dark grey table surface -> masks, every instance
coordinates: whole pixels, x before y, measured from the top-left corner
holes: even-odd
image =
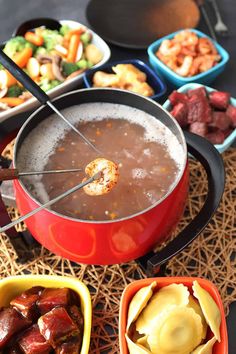
[[[86,15],[86,7],[89,0],[20,0],[0,0],[0,42],[7,40],[17,26],[23,22],[31,18],[42,17],[49,17],[57,19],[67,19],[76,20],[88,26]],[[236,97],[236,0],[217,0],[224,19],[228,26],[230,31],[230,36],[227,38],[218,38],[219,41],[230,54],[230,60],[224,72],[212,85],[215,88],[231,92],[232,96]],[[132,50],[110,45],[111,53],[111,60],[115,60],[137,58],[148,62],[148,58],[145,50]],[[236,324],[236,302],[230,306],[230,313],[227,318],[229,341],[229,354],[236,354],[236,338],[235,334]],[[207,33],[209,32],[203,20],[199,25],[199,29]],[[215,19],[213,13],[209,15],[214,24]]]

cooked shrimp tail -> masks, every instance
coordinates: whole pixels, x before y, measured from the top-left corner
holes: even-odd
[[[90,177],[100,173],[100,178],[98,178],[94,181],[83,188],[86,194],[93,196],[103,195],[109,193],[113,187],[117,184],[119,176],[118,165],[111,161],[104,158],[97,158],[88,164],[85,169],[85,173]],[[83,181],[87,179],[85,178]]]

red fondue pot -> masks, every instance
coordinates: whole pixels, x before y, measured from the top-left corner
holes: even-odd
[[[54,100],[56,107],[61,109],[82,103],[99,102],[106,102],[122,104],[137,108],[146,112],[162,122],[174,133],[185,152],[182,170],[174,185],[164,197],[150,207],[132,216],[110,221],[92,221],[76,219],[62,215],[51,210],[43,210],[26,220],[26,224],[29,230],[39,243],[56,254],[77,262],[89,264],[112,264],[124,262],[149,254],[141,260],[152,270],[180,251],[192,241],[202,230],[210,220],[220,201],[224,188],[224,169],[221,157],[213,145],[201,137],[188,133],[184,135],[180,127],[167,111],[154,101],[126,91],[110,89],[84,89],[65,94]],[[209,189],[206,201],[199,214],[179,235],[157,254],[152,253],[153,248],[167,238],[182,216],[188,195],[189,179],[189,172],[187,160],[187,144],[190,153],[200,160],[207,172]],[[23,125],[17,136],[14,152],[14,165],[17,169],[17,155],[20,147],[25,138],[41,121],[46,119],[52,113],[49,107],[43,106],[34,112]],[[21,214],[25,214],[38,207],[40,203],[35,200],[20,180],[14,180],[14,186],[17,205]],[[127,204],[130,199],[127,195]]]

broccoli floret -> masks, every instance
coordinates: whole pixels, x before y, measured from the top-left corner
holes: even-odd
[[[94,66],[92,65],[94,65],[91,61],[87,60],[87,68],[90,68]]]
[[[87,32],[83,33],[80,37],[80,38],[84,45],[86,45],[90,43],[92,38],[92,36],[90,32]]]
[[[23,91],[23,87],[22,89],[21,87],[17,85],[12,85],[14,86],[9,87],[7,92],[7,96],[10,97],[17,97],[21,95]]]
[[[6,44],[4,48],[4,52],[11,58],[18,52],[22,51],[23,49],[27,47],[31,47],[34,53],[36,46],[28,41],[23,37],[21,36],[16,36],[18,37],[11,38]]]
[[[64,36],[71,30],[69,26],[67,25],[63,25],[61,26],[59,31],[62,36]]]
[[[42,54],[43,55],[48,54],[47,50],[45,49],[47,48],[45,48],[41,46],[42,47],[38,47],[35,52],[35,56]]]
[[[81,59],[80,61],[76,62],[77,68],[78,69],[87,69],[88,67],[88,61],[85,59]]]
[[[47,78],[43,78],[39,83],[39,85],[43,91],[47,91],[52,89],[60,84],[61,82],[57,80],[48,80]]]
[[[44,29],[41,34],[44,40],[44,44],[45,48],[49,51],[53,49],[54,48],[56,44],[62,44],[63,39],[63,35],[62,37],[57,30]]]
[[[75,63],[63,62],[62,65],[62,71],[64,75],[64,76],[68,76],[74,72],[78,70],[78,68],[76,64]]]

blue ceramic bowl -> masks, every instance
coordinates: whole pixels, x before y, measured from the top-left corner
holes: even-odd
[[[196,33],[198,37],[205,37],[210,39],[214,44],[222,60],[213,67],[207,71],[190,77],[183,77],[177,74],[156,57],[155,53],[156,53],[161,44],[164,39],[171,39],[178,33],[182,31],[178,31],[164,37],[154,42],[148,47],[148,51],[149,61],[151,65],[155,71],[161,74],[170,82],[175,86],[178,87],[191,82],[194,82],[208,85],[215,80],[218,75],[222,73],[225,68],[225,66],[229,59],[229,55],[227,51],[221,46],[211,38],[199,31],[194,29],[190,29],[190,31]]]
[[[218,144],[214,145],[217,150],[221,153],[222,153],[230,147],[234,141],[236,137],[236,127],[231,134],[226,138],[222,144]],[[181,87],[177,90],[178,92],[185,93],[190,90],[195,89],[204,85],[199,84],[195,83],[190,83]],[[164,104],[163,103],[163,108],[167,110],[167,111],[171,111],[172,107],[172,106],[169,100],[166,100]],[[236,107],[236,99],[231,97],[230,102],[230,104]],[[216,90],[210,87],[206,86],[205,87],[206,91],[209,93]]]
[[[166,93],[166,86],[163,80],[146,64],[142,61],[137,59],[131,59],[129,60],[113,62],[112,62],[99,67],[99,69],[91,69],[86,72],[83,77],[85,86],[89,88],[94,86],[93,85],[92,79],[95,72],[99,70],[99,71],[103,71],[107,73],[115,73],[112,71],[112,67],[118,64],[132,64],[147,75],[147,83],[152,87],[154,91],[154,95],[148,98],[157,99]]]

